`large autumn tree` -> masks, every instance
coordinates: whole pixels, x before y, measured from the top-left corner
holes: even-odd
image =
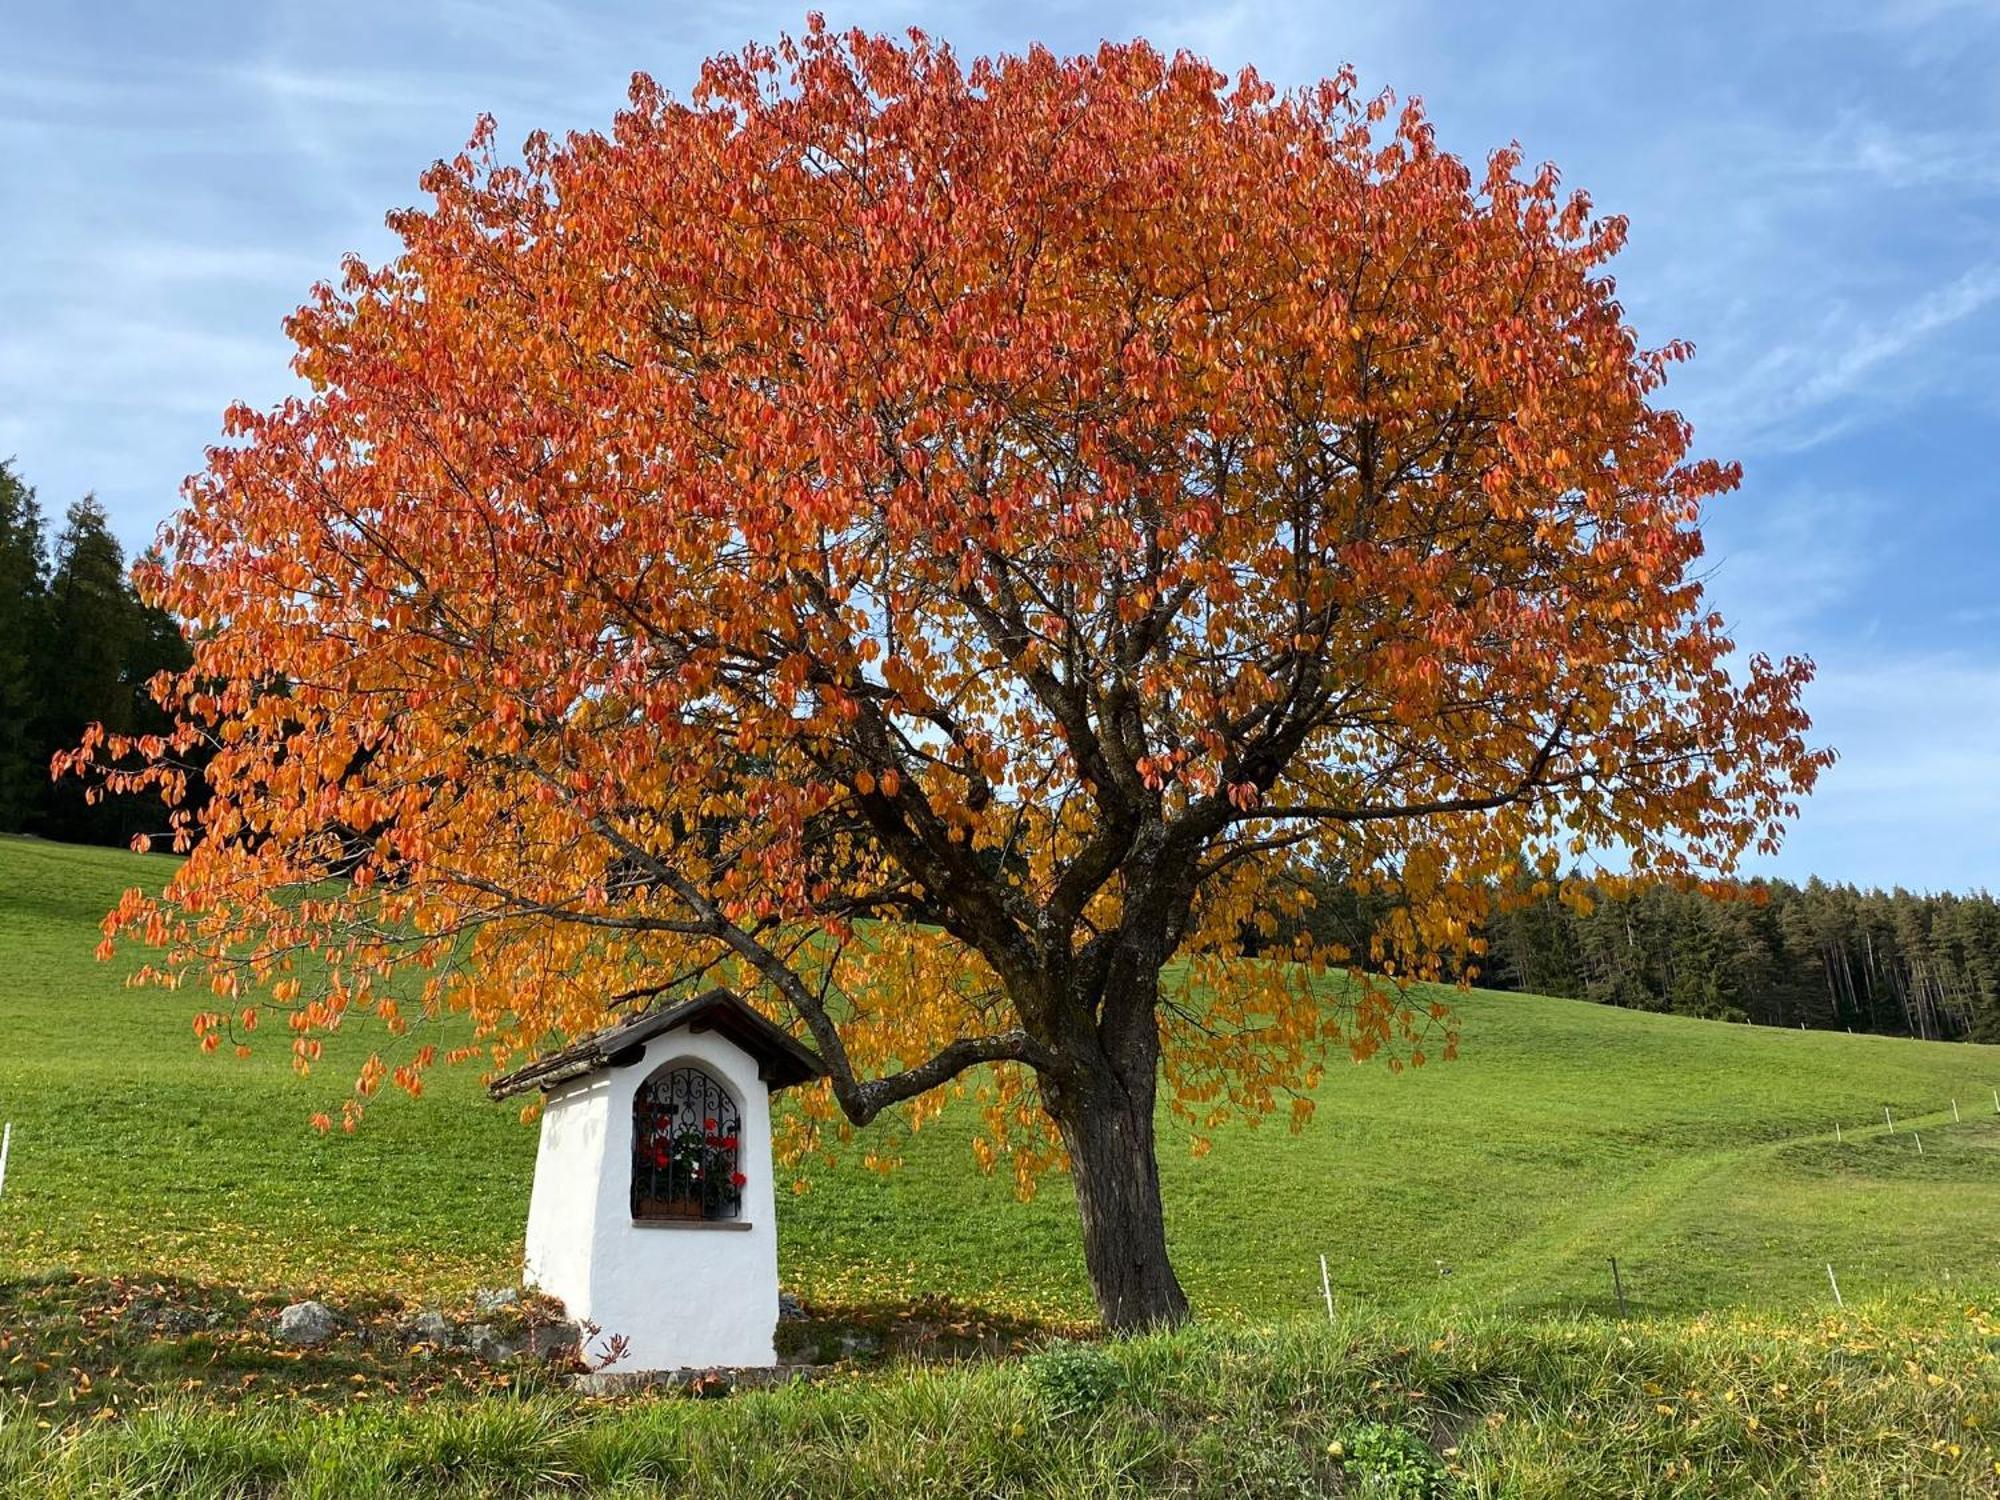
[[[1683,346],[1643,347],[1604,273],[1626,230],[1503,150],[1478,174],[1438,148],[1420,110],[1360,100],[1349,75],[1291,94],[1138,44],[962,63],[934,41],[830,34],[816,20],[803,39],[710,62],[688,103],[641,77],[612,129],[498,155],[490,126],[424,180],[432,205],[393,216],[403,252],[318,289],[290,324],[308,393],[268,412],[236,408],[147,585],[196,635],[194,666],[161,685],[183,728],[170,740],[92,739],[86,754],[182,794],[181,753],[211,743],[211,802],[177,828],[192,857],[157,901],[132,893],[108,925],[162,947],[156,977],[204,980],[223,1001],[196,1021],[211,1046],[281,1009],[302,1067],[326,1030],[369,1013],[401,1040],[367,1063],[348,1113],[386,1080],[421,1087],[425,1018],[468,1011],[492,1067],[691,983],[726,977],[817,1045],[833,1076],[797,1124],[835,1133],[969,1089],[985,1104],[984,1157],[1073,1171],[1089,1272],[1106,1322],[1121,1329],[1185,1315],[1163,1228],[1154,1139],[1160,1088],[1199,1130],[1289,1101],[1298,1120],[1330,1046],[1402,1058],[1451,1043],[1449,1012],[1401,983],[1462,959],[1492,877],[1578,849],[1625,851],[1640,868],[1694,877],[1771,842],[1820,767],[1798,702],[1807,664],[1740,661],[1697,581],[1702,504],[1735,485],[1736,468],[1690,457],[1688,424],[1654,399]],[[1238,962],[1246,936],[1306,901],[1308,868],[1392,905],[1367,953],[1310,944]]]

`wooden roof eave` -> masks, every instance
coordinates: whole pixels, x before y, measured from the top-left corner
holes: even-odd
[[[823,1076],[827,1070],[818,1055],[751,1008],[733,993],[718,988],[681,1004],[645,1014],[581,1040],[491,1082],[486,1092],[497,1101],[538,1088],[543,1092],[600,1070],[636,1062],[642,1047],[656,1036],[684,1027],[693,1032],[716,1030],[759,1063],[759,1077],[774,1091]]]

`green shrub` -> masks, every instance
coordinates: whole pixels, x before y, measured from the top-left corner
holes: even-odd
[[[1405,1426],[1383,1422],[1366,1422],[1346,1430],[1327,1449],[1353,1483],[1354,1492],[1371,1500],[1452,1500],[1462,1488],[1451,1478],[1438,1454],[1421,1438]]]
[[[1109,1350],[1093,1344],[1066,1342],[1052,1344],[1028,1357],[1025,1364],[1030,1381],[1053,1415],[1074,1415],[1096,1411],[1117,1395],[1123,1383],[1123,1367]]]

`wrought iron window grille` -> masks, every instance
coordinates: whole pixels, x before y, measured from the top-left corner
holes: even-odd
[[[679,1063],[659,1071],[639,1087],[634,1099],[631,1209],[634,1220],[731,1220],[739,1216],[744,1178],[738,1163],[742,1117],[734,1098],[720,1082],[699,1066]]]

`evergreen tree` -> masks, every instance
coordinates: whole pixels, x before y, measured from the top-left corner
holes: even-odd
[[[37,755],[41,744],[38,728],[40,696],[39,664],[47,645],[46,559],[42,518],[33,489],[23,482],[9,462],[0,462],[0,831],[15,832],[24,829],[45,798],[48,782],[47,755]]]
[[[87,725],[96,721],[115,731],[134,730],[136,703],[130,668],[144,631],[140,604],[127,578],[123,550],[110,528],[105,511],[93,495],[71,505],[58,541],[48,591],[49,642],[40,664],[40,739],[46,754],[77,743]],[[40,831],[52,838],[83,842],[120,842],[135,810],[112,803],[88,806],[81,784],[69,778],[55,785],[45,804]]]
[[[90,804],[79,780],[51,781],[50,759],[77,744],[87,725],[96,721],[114,732],[166,733],[172,724],[152,699],[147,685],[158,672],[184,669],[191,659],[187,642],[172,616],[141,602],[126,571],[124,555],[101,504],[91,495],[69,507],[50,562],[43,516],[33,490],[8,461],[0,462],[0,833],[29,832],[60,840],[123,844],[139,831],[159,832],[164,820],[156,797],[127,795]],[[191,809],[203,802],[198,758],[192,764]]]
[[[132,596],[133,619],[123,675],[132,695],[133,726],[140,731],[166,732],[171,726],[170,718],[154,701],[146,686],[159,671],[182,671],[192,662],[190,648],[177,622],[166,612]],[[157,549],[149,549],[144,560],[157,561]]]
[[[1612,888],[1572,875],[1564,898],[1553,881],[1539,884],[1524,876],[1496,891],[1481,934],[1486,949],[1475,982],[1489,988],[1574,997],[1635,1008],[1767,1025],[1889,1033],[1935,1039],[2000,1040],[2000,902],[1988,893],[1923,895],[1809,881],[1757,880],[1728,898],[1666,886]],[[1305,920],[1323,935],[1334,932],[1365,964],[1372,932],[1392,916],[1380,902],[1360,902],[1340,880],[1328,876],[1314,886],[1321,908]]]

